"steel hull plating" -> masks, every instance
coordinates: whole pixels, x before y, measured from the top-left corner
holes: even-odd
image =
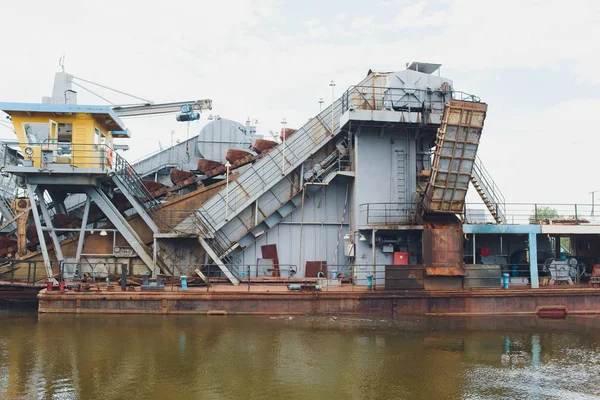
[[[567,314],[600,314],[600,291],[587,288],[561,289],[517,290],[439,291],[339,291],[304,293],[280,291],[223,291],[153,292],[110,292],[106,291],[84,292],[47,292],[43,290],[39,295],[39,311],[45,313],[135,313],[158,314],[254,314],[274,315],[301,314],[326,315],[332,314],[397,315],[436,315],[440,316],[477,315],[542,315],[545,309],[564,309]]]

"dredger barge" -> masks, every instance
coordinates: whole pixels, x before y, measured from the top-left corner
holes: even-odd
[[[0,297],[11,299],[38,296],[40,313],[338,314],[425,314],[434,315],[533,314],[557,316],[600,313],[599,280],[600,228],[591,205],[508,204],[477,155],[488,105],[477,97],[455,90],[452,80],[439,76],[439,64],[414,63],[400,72],[372,72],[296,130],[283,125],[279,137],[260,137],[250,120],[244,124],[215,116],[193,137],[130,164],[122,154],[131,135],[122,119],[156,113],[177,113],[177,119],[185,123],[199,119],[202,112],[213,107],[210,100],[117,107],[79,104],[72,85],[77,78],[62,71],[56,75],[53,96],[38,103],[0,103],[14,129],[16,140],[4,142],[0,210],[2,217],[0,244]],[[465,204],[469,186],[480,196],[480,204]]]

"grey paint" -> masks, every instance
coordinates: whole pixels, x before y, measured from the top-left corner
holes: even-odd
[[[250,151],[251,145],[254,138],[254,128],[223,118],[218,118],[205,125],[198,134],[180,143],[162,150],[132,164],[133,167],[140,176],[151,179],[156,172],[162,173],[168,180],[168,172],[172,166],[182,170],[196,170],[198,159],[203,158],[226,163],[225,155],[228,149],[233,148]]]
[[[350,182],[346,177],[338,176],[327,186],[322,187],[310,197],[305,199],[304,210],[304,219],[302,215],[302,207],[299,207],[251,245],[247,247],[241,255],[241,264],[257,264],[257,258],[261,258],[261,246],[265,244],[277,244],[279,259],[281,266],[293,265],[297,267],[298,277],[304,276],[304,269],[306,261],[326,261],[330,265],[334,260],[334,256],[341,224],[347,187]],[[350,265],[349,260],[344,256],[343,237],[349,232],[350,204],[350,197],[348,196],[348,209],[345,217],[339,242],[337,258],[334,264],[341,265]],[[299,265],[300,259],[300,239],[301,231],[303,235],[302,244],[302,265]]]
[[[355,160],[356,178],[354,188],[355,205],[353,210],[359,227],[367,225],[366,212],[363,205],[369,203],[413,203],[416,189],[416,151],[413,130],[385,130],[382,135],[380,129],[368,128],[363,128],[356,137],[355,146]],[[402,184],[402,193],[398,190]],[[403,162],[399,163],[400,158]]]

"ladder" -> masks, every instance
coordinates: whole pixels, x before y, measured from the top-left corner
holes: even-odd
[[[485,168],[479,157],[477,156],[474,163],[470,181],[485,205],[496,222],[505,225],[506,221],[505,198],[491,177],[489,173]]]
[[[115,164],[114,168],[115,176],[138,202],[147,213],[151,214],[161,208],[160,202],[154,198],[144,185],[141,178],[135,170],[123,157],[116,153],[115,156]]]

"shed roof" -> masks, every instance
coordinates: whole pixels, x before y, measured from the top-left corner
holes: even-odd
[[[92,114],[101,119],[107,128],[112,131],[126,131],[125,125],[110,106],[94,105],[58,104],[28,103],[0,102],[0,110],[10,115],[21,112],[30,114],[37,113],[59,115],[65,115],[81,113],[86,114]]]

